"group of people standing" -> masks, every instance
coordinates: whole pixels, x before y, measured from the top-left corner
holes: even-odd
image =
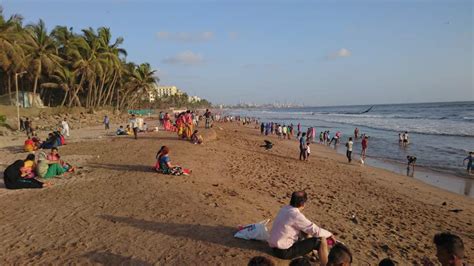
[[[292,124],[288,125],[271,122],[263,123],[263,121],[260,125],[260,130],[261,134],[266,136],[271,135],[277,135],[279,139],[291,139],[294,135],[294,125]]]

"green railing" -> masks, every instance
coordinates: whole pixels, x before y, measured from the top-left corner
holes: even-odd
[[[140,109],[136,110],[128,110],[128,114],[143,115],[150,115],[155,113],[156,112],[152,109]]]

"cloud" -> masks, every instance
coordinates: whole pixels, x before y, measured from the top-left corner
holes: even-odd
[[[214,33],[209,31],[191,33],[193,32],[174,32],[161,31],[157,33],[157,37],[159,40],[168,41],[182,42],[186,43],[199,42],[207,42],[213,39],[214,37]]]
[[[335,59],[339,58],[350,57],[352,54],[353,53],[349,50],[345,48],[342,48],[337,51],[329,54],[324,58],[329,59]]]
[[[199,64],[204,62],[204,59],[202,55],[191,51],[186,51],[179,53],[176,55],[166,58],[162,60],[162,63],[168,64],[183,65],[194,65]]]

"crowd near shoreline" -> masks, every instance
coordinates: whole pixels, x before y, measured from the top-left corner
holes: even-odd
[[[204,131],[211,128],[215,129],[218,123],[230,123],[247,126],[260,130],[260,135],[266,138],[274,134],[279,140],[298,140],[300,161],[308,161],[317,148],[311,148],[313,143],[327,146],[340,144],[343,134],[337,130],[332,137],[328,130],[317,134],[315,128],[302,129],[300,125],[283,125],[271,122],[263,123],[254,118],[227,116],[213,113],[209,110],[202,112],[188,110],[172,115],[162,111],[157,118],[146,119],[130,114],[128,122],[114,123],[120,125],[115,132],[110,130],[111,122],[108,116],[104,116],[103,123],[105,132],[112,136],[129,136],[139,140],[142,134],[162,131],[178,135],[176,139],[188,141],[193,144],[207,144],[197,128],[201,127]],[[291,260],[290,265],[312,265],[316,262],[320,265],[351,265],[353,258],[352,250],[332,233],[320,227],[305,217],[303,211],[309,195],[304,191],[293,191],[289,204],[282,207],[274,219],[267,241],[274,257],[284,260]],[[23,146],[24,151],[30,153],[25,160],[17,160],[6,168],[4,172],[5,187],[9,189],[53,187],[55,177],[71,174],[80,171],[80,167],[74,166],[63,160],[59,153],[59,147],[67,144],[67,139],[75,133],[70,127],[66,118],[60,120],[57,130],[52,131],[43,142],[28,119],[22,125],[22,129],[28,137]],[[434,236],[433,243],[437,250],[436,256],[441,265],[466,265],[464,242],[457,234],[441,231]],[[187,176],[191,175],[192,171],[171,162],[170,155],[171,148],[167,145],[162,145],[155,157],[157,162],[152,168],[157,172],[164,175]],[[364,165],[369,136],[362,135],[356,127],[353,138],[361,138],[362,153],[360,155],[360,164]],[[263,256],[256,256],[249,261],[247,265],[274,265],[273,260]],[[347,161],[351,165],[353,144],[351,136],[345,144]],[[403,265],[390,258],[384,258],[377,265]],[[274,142],[263,138],[266,152],[271,153]],[[416,158],[408,158],[407,167],[415,167]],[[426,257],[419,263],[426,266],[435,264]],[[470,159],[466,158],[472,166],[472,152]],[[296,153],[288,157],[297,157]]]

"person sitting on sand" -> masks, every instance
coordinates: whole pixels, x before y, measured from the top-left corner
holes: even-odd
[[[48,136],[48,138],[42,143],[40,148],[45,149],[50,149],[54,147],[57,147],[57,138],[53,133],[49,133]]]
[[[33,154],[28,154],[25,160],[24,161],[24,165],[22,169],[21,170],[22,174],[22,178],[34,178],[35,176],[35,170],[36,166],[35,159],[35,155]]]
[[[199,133],[198,135],[198,130],[195,130],[191,137],[191,143],[196,144],[202,144],[203,140],[202,136]]]
[[[128,135],[126,131],[125,130],[121,124],[118,129],[116,131],[116,135]]]
[[[161,152],[159,152],[158,161],[159,167],[158,171],[164,174],[174,175],[179,176],[181,175],[186,174],[181,167],[176,165],[172,165],[170,160],[169,153],[170,151],[168,147],[164,146],[161,148]]]
[[[46,179],[61,175],[66,172],[62,166],[56,161],[53,161],[47,160],[47,156],[43,151],[38,154],[38,162],[36,168],[36,172],[39,177]]]
[[[4,181],[6,189],[12,189],[35,188],[41,188],[51,185],[48,183],[44,183],[32,178],[28,179],[22,178],[22,174],[21,170],[24,166],[24,160],[17,160],[12,164],[5,169],[4,174]]]
[[[68,163],[67,163],[60,159],[58,148],[52,148],[51,151],[51,153],[47,155],[47,160],[58,163],[62,166],[64,170],[70,172],[74,170],[74,168]]]
[[[262,256],[256,256],[251,259],[250,260],[247,265],[250,266],[275,266],[275,264],[273,261],[266,257]]]
[[[134,133],[131,127],[129,126],[131,125],[127,125],[126,128],[126,135],[133,135]]]
[[[350,250],[347,247],[340,243],[336,243],[331,249],[330,253],[329,251],[327,266],[350,266],[352,262],[352,254]]]
[[[268,242],[276,257],[283,259],[291,259],[305,255],[317,249],[321,263],[327,263],[327,247],[326,238],[331,238],[335,243],[335,238],[331,232],[319,227],[305,217],[301,212],[304,208],[307,198],[306,192],[302,191],[292,192],[290,204],[281,208],[273,223]],[[309,237],[303,240],[299,240],[301,233],[306,233]]]
[[[35,150],[36,150],[36,146],[33,140],[29,135],[28,138],[25,140],[24,145],[24,151],[27,152],[31,152]]]

